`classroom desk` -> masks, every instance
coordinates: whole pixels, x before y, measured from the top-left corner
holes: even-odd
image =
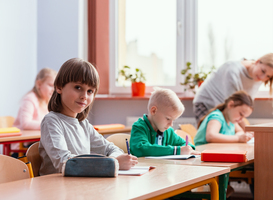
[[[261,199],[273,199],[273,193],[272,189],[273,181],[273,161],[272,157],[273,151],[273,144],[272,146],[273,138],[273,123],[268,123],[266,124],[262,124],[256,125],[246,126],[246,131],[254,131],[255,135],[254,150],[255,159],[254,168],[254,177],[255,175],[254,184],[254,198],[258,200]]]
[[[22,130],[22,135],[19,136],[3,137],[0,138],[0,144],[3,144],[3,154],[5,155],[9,155],[10,151],[10,144],[14,143],[23,142],[32,142],[39,141],[41,136],[40,130]]]
[[[107,200],[140,199],[162,199],[170,197],[195,187],[195,185],[203,185],[211,181],[213,189],[213,194],[212,199],[219,199],[218,192],[218,185],[214,177],[230,172],[228,168],[218,167],[207,167],[183,165],[175,165],[157,164],[155,169],[141,176],[122,176],[120,175],[116,178],[99,178],[77,177],[64,177],[60,174],[55,174],[6,183],[0,184],[0,189],[1,199],[18,199],[27,198],[28,200],[37,199],[41,200],[54,199],[103,199]]]
[[[40,130],[22,130],[22,135],[18,136],[4,137],[0,137],[0,144],[2,144],[4,145],[3,152],[4,155],[9,155],[10,151],[10,145],[11,143],[26,142],[32,142],[39,141],[41,136],[41,134]],[[115,129],[103,130],[99,130],[98,132],[103,135],[109,134],[122,133],[126,133],[131,132],[131,127],[126,127],[122,129]]]
[[[198,166],[202,166],[223,167],[227,167],[232,171],[238,170],[244,167],[253,163],[254,163],[254,146],[253,144],[241,143],[230,143],[226,144],[220,143],[208,143],[210,144],[201,145],[196,147],[196,151],[197,150],[201,152],[206,149],[230,150],[245,150],[247,151],[247,155],[248,161],[243,163],[235,163],[213,162],[205,162],[201,161],[201,158],[192,158],[185,160],[174,160],[152,159],[145,159],[144,157],[140,158],[139,159],[140,162],[152,165],[153,164],[163,163],[166,164],[187,165]],[[219,191],[220,199],[226,199],[226,191],[225,193],[228,183],[229,177],[229,173],[227,173],[220,176],[219,177]]]

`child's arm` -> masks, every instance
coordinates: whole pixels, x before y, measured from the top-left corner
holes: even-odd
[[[155,136],[151,136],[149,130],[142,127],[136,126],[138,125],[133,125],[131,133],[130,144],[131,153],[136,156],[138,157],[149,156],[158,156],[173,155],[175,151],[175,150],[174,146],[169,145],[165,146],[163,146],[156,144],[152,144],[152,137],[155,138]],[[175,153],[178,154],[180,153]]]
[[[41,125],[41,137],[40,141],[45,151],[42,155],[43,159],[48,159],[48,156],[56,172],[62,172],[62,168],[64,161],[68,160],[68,159],[73,157],[77,155],[72,153],[68,150],[68,146],[64,136],[64,129],[61,124],[59,124],[57,120],[52,117],[48,117],[46,116],[42,122]],[[45,152],[46,154],[45,156],[44,154]]]
[[[127,170],[136,165],[138,162],[136,157],[132,155],[124,154],[124,152],[112,143],[107,140],[100,134],[89,124],[89,128],[91,133],[91,140],[90,138],[91,146],[91,152],[95,152],[96,153],[114,157],[118,160],[119,164],[119,169],[126,170]]]
[[[119,169],[122,170],[129,170],[129,169],[137,164],[138,164],[138,162],[137,157],[134,156],[130,154],[131,155],[125,154],[123,154],[115,158],[118,160],[119,164]]]
[[[240,138],[242,138],[238,135],[224,135],[219,133],[221,128],[221,124],[218,120],[214,119],[213,119],[208,122],[206,132],[206,138],[207,142],[214,143],[234,143],[241,142]]]
[[[181,146],[180,150],[180,154],[183,155],[199,155],[202,154],[198,151],[193,150],[193,148],[192,147],[188,145],[189,146]]]
[[[244,132],[243,128],[238,124],[236,123],[234,124],[235,126],[235,136],[236,134],[239,138],[239,142],[240,142],[244,143],[248,141],[254,136],[253,133],[249,132]]]

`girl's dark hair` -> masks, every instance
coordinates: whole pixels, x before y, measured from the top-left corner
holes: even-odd
[[[244,105],[244,104],[252,108],[253,110],[253,101],[251,97],[244,91],[238,91],[234,93],[230,96],[230,97],[226,99],[224,103],[218,105],[210,110],[209,111],[206,115],[202,117],[198,123],[198,127],[197,125],[198,129],[199,127],[203,121],[209,114],[217,109],[218,109],[222,112],[226,107],[230,101],[233,101],[234,103],[234,107]]]
[[[61,101],[61,95],[57,93],[56,88],[63,88],[67,83],[74,82],[79,82],[95,88],[94,97],[97,94],[99,86],[99,76],[97,71],[94,66],[90,63],[79,58],[72,58],[67,61],[61,66],[60,70],[59,70],[54,82],[54,91],[48,104],[48,110],[51,111],[57,112],[61,112],[63,108]],[[85,110],[78,114],[76,118],[80,121],[82,121],[87,117],[90,110],[93,104],[93,101]]]

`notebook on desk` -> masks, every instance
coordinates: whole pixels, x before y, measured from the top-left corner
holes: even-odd
[[[146,173],[152,169],[156,169],[155,168],[154,166],[135,166],[133,167],[129,170],[120,170],[118,171],[118,175],[133,175],[138,176],[142,175]]]
[[[19,131],[21,130],[15,127],[9,127],[7,128],[0,128],[0,137],[4,137],[15,136],[19,136],[23,134]]]
[[[153,159],[168,159],[181,160],[185,160],[191,158],[197,158],[201,156],[199,155],[170,155],[166,156],[149,156],[144,158]]]

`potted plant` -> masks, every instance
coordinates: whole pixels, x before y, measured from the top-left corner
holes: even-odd
[[[133,73],[129,72],[131,71],[131,68],[128,66],[122,66],[124,67],[120,70],[119,71],[119,78],[122,77],[123,77],[124,81],[131,81],[132,96],[144,96],[145,94],[145,89],[146,87],[144,81],[145,83],[146,79],[144,73],[138,68],[137,67]]]
[[[185,92],[188,89],[192,91],[195,95],[195,90],[196,86],[200,87],[201,85],[207,77],[215,68],[213,65],[211,69],[208,73],[203,72],[201,68],[201,72],[200,72],[193,74],[188,70],[191,70],[191,63],[189,62],[186,63],[187,68],[182,70],[181,73],[181,74],[186,76],[184,82],[180,83],[182,85],[187,86],[184,89]]]

